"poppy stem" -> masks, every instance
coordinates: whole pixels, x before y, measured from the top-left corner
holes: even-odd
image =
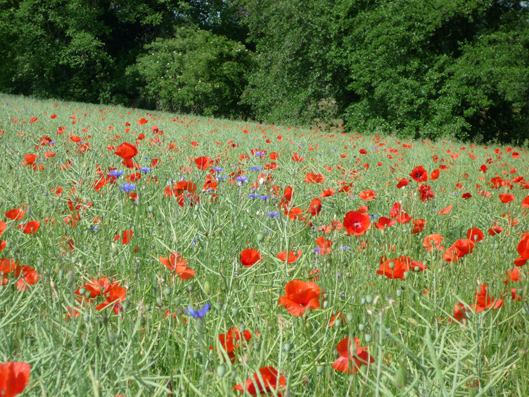
[[[312,364],[315,376],[315,383],[317,380],[317,376],[318,376],[316,368],[316,359],[312,343],[311,335],[309,333],[309,328],[308,317],[304,317],[306,318],[302,319],[303,323],[302,322],[302,327],[304,330],[305,335],[309,343],[310,350],[311,352]]]

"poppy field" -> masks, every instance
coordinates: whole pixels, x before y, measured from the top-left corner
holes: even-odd
[[[392,396],[529,396],[529,275],[529,148],[471,144],[452,141],[416,141],[354,132],[342,133],[155,112],[129,108],[49,101],[0,94],[0,394],[4,396]]]

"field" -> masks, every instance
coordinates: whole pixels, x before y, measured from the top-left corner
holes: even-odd
[[[0,95],[0,271],[0,361],[26,364],[0,364],[0,395],[43,396],[250,396],[529,396],[529,283],[525,264],[529,258],[529,148],[470,145],[445,141],[415,141],[356,133],[328,132],[146,111]]]

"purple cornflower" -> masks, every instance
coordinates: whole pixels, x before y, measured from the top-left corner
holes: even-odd
[[[144,172],[148,172],[151,171],[151,168],[149,167],[141,167],[140,170]]]
[[[267,217],[272,218],[278,218],[280,216],[279,212],[268,212],[267,215]]]
[[[123,170],[117,171],[119,170],[113,170],[109,172],[109,175],[113,176],[117,178],[119,178],[124,172]]]
[[[124,183],[120,188],[120,190],[122,190],[126,193],[128,193],[136,188],[134,184]]]
[[[258,195],[256,194],[248,194],[248,197],[254,199],[258,198]]]
[[[238,176],[237,179],[238,182],[243,183],[247,181],[247,177],[243,175],[242,176]]]
[[[194,311],[190,305],[185,311],[186,314],[190,316],[198,319],[202,319],[207,313],[210,308],[211,307],[209,303],[206,303],[203,308]]]

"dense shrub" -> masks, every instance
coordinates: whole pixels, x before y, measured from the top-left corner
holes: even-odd
[[[145,54],[139,57],[136,64],[128,70],[130,76],[136,75],[144,97],[160,109],[211,116],[248,117],[249,107],[245,105],[239,105],[239,99],[247,84],[246,75],[253,65],[253,54],[241,44],[213,34],[207,31],[186,27],[178,28],[173,39],[158,39],[145,47]]]

